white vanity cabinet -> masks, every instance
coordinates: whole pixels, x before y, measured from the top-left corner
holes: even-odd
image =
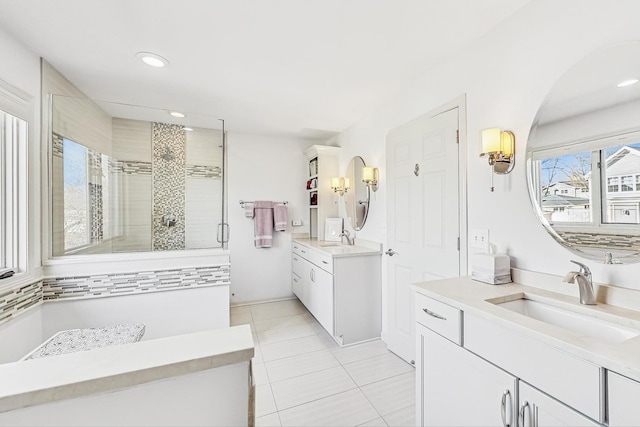
[[[306,245],[295,239],[292,244],[292,291],[330,335],[342,346],[381,337],[381,251],[350,246],[337,246],[324,249],[317,241],[305,240]]]
[[[416,415],[417,425],[434,426],[485,426],[514,425],[517,410],[515,400],[516,378],[420,324],[416,324],[417,338],[416,393],[421,399],[416,406]]]
[[[611,371],[609,371],[607,376],[608,382],[608,419],[610,427],[637,427],[640,423],[640,382],[635,381]]]
[[[597,420],[604,419],[601,401],[602,391],[601,386],[602,372],[601,368],[505,328],[486,318],[466,313],[456,307],[418,293],[415,297],[417,359],[416,374],[416,419],[419,426],[516,426],[520,427],[551,426],[599,426]]]

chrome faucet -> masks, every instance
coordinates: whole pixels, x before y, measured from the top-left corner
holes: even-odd
[[[596,298],[594,292],[592,281],[592,275],[590,269],[585,265],[579,262],[571,260],[571,262],[576,264],[581,267],[579,272],[573,271],[566,274],[563,281],[570,283],[575,283],[577,280],[580,296],[580,303],[587,305],[596,305]]]
[[[339,236],[341,237],[345,237],[347,241],[347,244],[351,246],[354,245],[355,241],[355,236],[352,238],[349,231],[347,230],[343,230],[340,234]]]

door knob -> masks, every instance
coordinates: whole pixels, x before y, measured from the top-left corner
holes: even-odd
[[[392,250],[393,249],[388,249],[385,253],[386,255],[391,256],[398,254],[398,253]]]

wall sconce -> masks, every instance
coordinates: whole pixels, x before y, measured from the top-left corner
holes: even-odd
[[[493,180],[493,173],[501,175],[510,173],[513,169],[515,165],[515,135],[510,131],[503,131],[498,128],[490,128],[482,130],[482,152],[479,157],[488,156],[488,162],[492,169],[491,178],[491,191],[494,191]]]
[[[341,196],[342,196],[347,192],[350,187],[349,179],[348,178],[338,177],[334,177],[332,178],[331,179],[331,188],[337,193]]]
[[[378,188],[378,183],[379,173],[378,169],[370,166],[366,166],[362,168],[362,181],[369,187],[371,191],[376,192]]]

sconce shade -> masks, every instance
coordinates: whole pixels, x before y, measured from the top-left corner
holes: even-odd
[[[509,132],[510,131],[506,131],[501,133],[501,150],[505,157],[509,157],[513,154],[514,150],[515,141],[513,133]]]
[[[341,196],[349,189],[349,180],[342,177],[332,177],[331,180],[331,188],[337,193]]]
[[[376,178],[375,168],[367,166],[364,166],[362,170],[362,181],[366,182],[370,182],[375,180]]]
[[[482,130],[482,153],[493,153],[501,151],[501,133],[502,133],[500,128],[491,128]]]
[[[491,191],[494,191],[493,182],[493,173],[501,175],[510,173],[513,169],[515,165],[515,136],[510,130],[503,131],[499,128],[488,128],[481,131],[482,145],[482,152],[479,157],[487,156],[489,164],[491,168]]]
[[[362,181],[366,183],[370,190],[374,192],[378,190],[378,182],[379,172],[377,168],[373,167],[366,166],[362,168]]]

